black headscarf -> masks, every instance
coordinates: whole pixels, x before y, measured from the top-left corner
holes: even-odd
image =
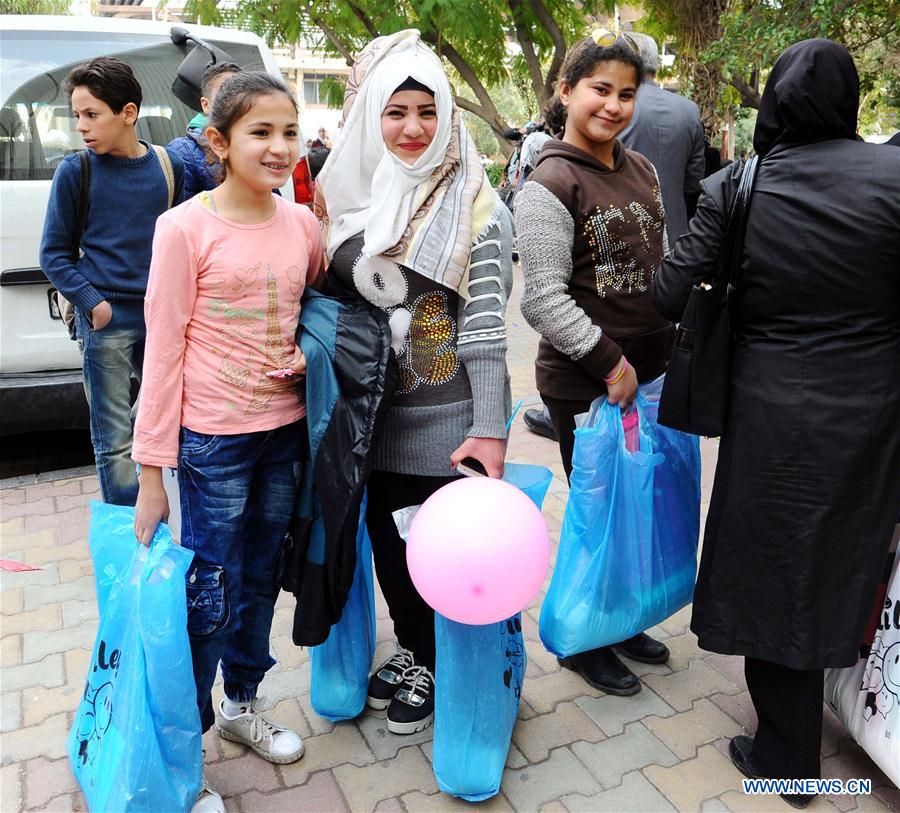
[[[797,145],[838,138],[855,139],[859,98],[859,77],[850,53],[840,44],[821,38],[802,41],[791,46],[783,52],[774,65],[762,96],[754,136],[754,148],[761,157],[777,146]]]
[[[424,92],[434,97],[436,92],[411,77],[407,77],[394,91],[396,93],[398,92],[411,90]]]

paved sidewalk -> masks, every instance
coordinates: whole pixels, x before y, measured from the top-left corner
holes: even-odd
[[[537,620],[542,593],[522,617],[529,661],[523,699],[500,795],[480,806],[485,811],[712,811],[791,810],[780,798],[744,796],[726,751],[730,736],[755,730],[754,713],[743,680],[741,659],[704,653],[689,630],[689,607],[651,631],[668,643],[673,655],[666,666],[637,666],[644,683],[642,693],[630,698],[605,696],[565,669],[539,643]],[[98,497],[96,477],[83,469],[55,479],[44,477],[2,481],[1,556],[42,568],[33,572],[2,573],[2,722],[0,812],[86,810],[65,758],[65,739],[81,692],[97,624],[92,568],[86,540],[89,501]],[[387,733],[383,713],[366,712],[357,720],[334,725],[316,715],[309,706],[309,653],[290,642],[293,598],[282,593],[275,616],[271,647],[279,662],[260,687],[278,720],[296,728],[306,740],[306,756],[293,766],[275,766],[214,735],[207,738],[210,780],[224,794],[229,810],[244,813],[363,811],[451,811],[468,806],[438,792],[431,769],[432,729],[406,738]],[[900,810],[900,795],[827,711],[822,749],[824,777],[873,779],[871,797],[829,797],[816,799],[809,810]],[[519,414],[510,435],[509,460],[547,464],[557,475],[543,510],[554,539],[558,537],[567,491],[555,444],[526,432]],[[518,283],[508,316],[511,338],[509,360],[514,398],[537,404],[532,365],[537,339],[518,312]],[[392,650],[391,622],[379,594],[377,662]],[[703,500],[708,502],[717,444],[704,443]]]

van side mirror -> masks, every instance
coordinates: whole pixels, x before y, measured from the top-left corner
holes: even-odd
[[[185,47],[191,42],[195,44],[179,66],[172,84],[172,91],[175,97],[190,108],[199,112],[201,108],[200,101],[203,72],[212,64],[223,62],[235,62],[234,58],[226,52],[179,26],[173,26],[170,31],[170,39],[176,46]]]

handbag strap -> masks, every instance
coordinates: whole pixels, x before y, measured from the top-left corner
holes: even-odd
[[[760,157],[755,155],[744,163],[736,192],[729,213],[724,236],[714,277],[713,282],[728,282],[732,287],[737,287],[739,280],[741,260],[753,187]]]

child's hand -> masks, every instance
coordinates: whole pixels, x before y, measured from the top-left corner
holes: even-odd
[[[162,470],[158,467],[146,465],[141,467],[141,473],[139,477],[139,490],[135,508],[134,532],[137,539],[141,544],[149,546],[158,525],[162,521],[167,521],[169,516],[169,508],[168,499],[162,481]]]
[[[112,317],[112,308],[109,302],[104,300],[93,308],[90,315],[91,323],[94,330],[97,331],[104,329],[109,323]]]
[[[629,365],[625,373],[619,381],[614,384],[607,385],[608,389],[608,399],[609,403],[614,405],[618,404],[621,410],[626,410],[633,402],[636,396],[638,388],[638,383],[633,366]]]
[[[287,366],[291,368],[298,375],[306,373],[306,362],[305,355],[298,344]]]
[[[484,467],[489,477],[501,479],[504,472],[504,463],[506,448],[506,443],[505,439],[469,437],[451,454],[451,465],[454,469],[465,457],[472,457],[479,461]]]

